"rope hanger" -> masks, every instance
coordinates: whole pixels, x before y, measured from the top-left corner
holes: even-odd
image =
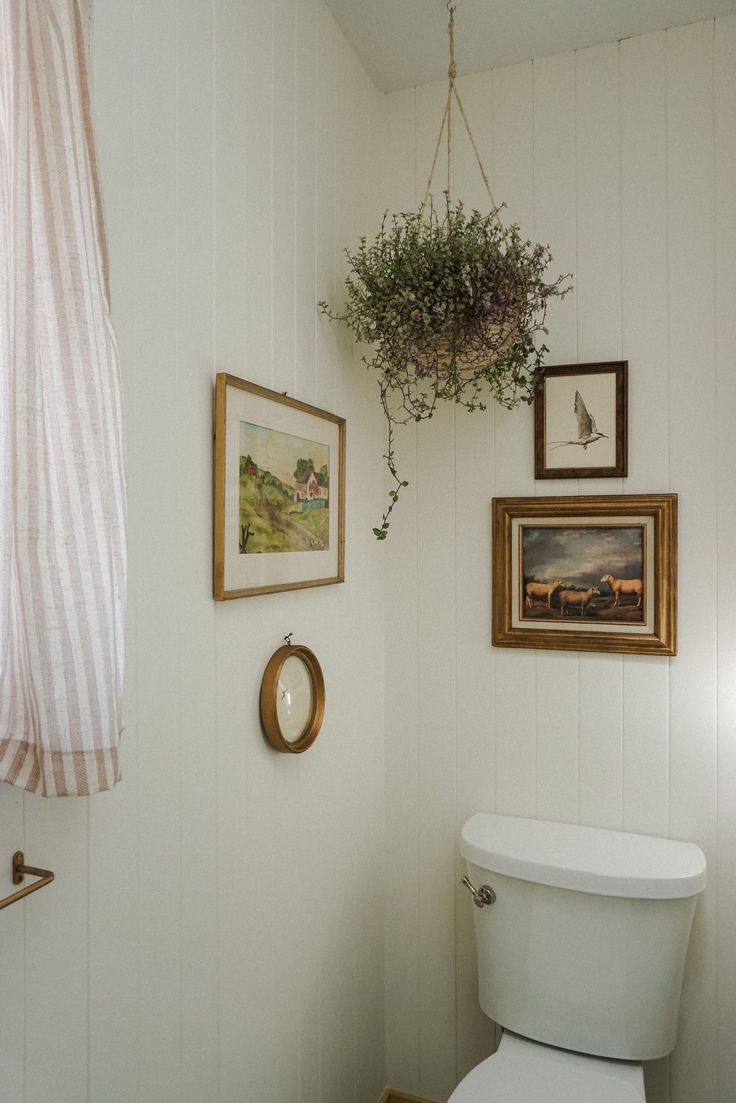
[[[451,0],[447,0],[447,8],[449,15],[448,33],[449,43],[448,91],[430,172],[422,202],[419,211],[420,219],[423,214],[431,194],[431,189],[443,136],[446,132],[447,156],[447,185],[446,194],[451,200],[454,160],[453,133],[453,101],[457,104],[467,133],[487,192],[491,203],[491,209],[495,212],[498,208],[491,190],[489,179],[481,159],[475,139],[456,85],[457,69],[455,55],[454,15],[457,7]]]

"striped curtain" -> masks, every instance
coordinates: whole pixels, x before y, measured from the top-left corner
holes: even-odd
[[[91,125],[80,0],[0,0],[0,779],[44,796],[83,795],[111,788],[118,780],[126,573],[123,433],[118,356],[110,320],[106,250]]]

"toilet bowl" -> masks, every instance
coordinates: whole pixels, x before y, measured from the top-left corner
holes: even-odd
[[[643,1071],[641,1064],[587,1056],[540,1044],[505,1031],[496,1054],[486,1059],[468,1073],[451,1095],[449,1103],[645,1103]]]

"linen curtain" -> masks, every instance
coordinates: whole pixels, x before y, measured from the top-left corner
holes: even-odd
[[[118,781],[126,575],[124,453],[119,363],[109,310],[106,248],[92,134],[80,0],[0,0],[0,779],[44,796],[83,795],[110,788]]]

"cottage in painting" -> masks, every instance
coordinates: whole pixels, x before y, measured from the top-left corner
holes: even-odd
[[[293,497],[294,501],[305,504],[326,505],[329,496],[329,492],[326,477],[312,469],[305,473],[295,484]]]

